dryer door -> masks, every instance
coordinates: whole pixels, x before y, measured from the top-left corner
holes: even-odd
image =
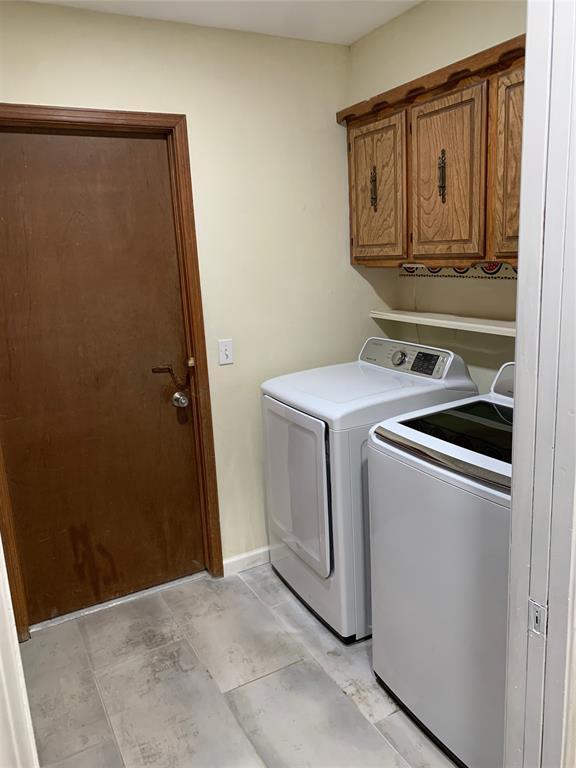
[[[283,404],[265,395],[263,401],[266,446],[265,451],[267,509],[271,534],[293,550],[298,556],[324,578],[328,577],[331,571],[328,469],[326,446],[326,425],[320,420]]]

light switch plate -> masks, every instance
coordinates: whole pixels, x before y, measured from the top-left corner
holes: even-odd
[[[222,339],[218,341],[219,361],[220,365],[234,364],[233,339]]]

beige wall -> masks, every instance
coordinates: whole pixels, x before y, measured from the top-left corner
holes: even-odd
[[[365,99],[525,32],[525,1],[428,0],[364,37],[351,47],[347,105]],[[400,278],[391,272],[384,279],[387,301],[398,309],[413,309],[507,319],[514,318],[516,281],[424,278]],[[460,353],[467,361],[474,377],[482,390],[487,390],[496,369],[504,362],[514,358],[514,342],[510,339],[471,333],[385,323],[380,327],[390,335],[438,346],[446,346]]]
[[[369,282],[348,265],[345,140],[334,113],[347,99],[345,88],[349,54],[348,48],[79,11],[62,7],[0,2],[0,101],[76,106],[176,112],[187,114],[213,408],[224,553],[228,557],[266,544],[263,504],[259,386],[265,378],[289,371],[353,358],[366,335],[378,333],[378,327],[368,319],[368,309],[379,302]],[[234,338],[236,363],[222,368],[217,364],[217,338]]]
[[[427,0],[357,41],[351,47],[348,96],[350,104],[368,98],[516,36],[526,32],[526,3],[522,0]]]
[[[0,101],[123,109],[180,112],[187,114],[213,408],[220,505],[225,557],[265,545],[259,388],[263,379],[289,371],[353,358],[365,336],[382,332],[416,338],[416,328],[389,324],[380,326],[367,318],[370,307],[410,305],[412,288],[393,271],[352,269],[349,265],[345,137],[334,117],[337,109],[523,31],[523,10],[508,3],[424,3],[351,47],[319,44],[80,11],[57,6],[0,2]],[[420,330],[420,339],[470,352],[478,380],[482,383],[495,361],[494,350],[501,342],[479,336],[474,350],[468,336]],[[233,337],[237,363],[224,367],[217,365],[216,340]],[[507,348],[495,356],[509,358]],[[442,42],[434,30],[443,29]],[[437,289],[423,291],[433,297]]]

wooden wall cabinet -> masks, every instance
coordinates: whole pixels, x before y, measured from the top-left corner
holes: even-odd
[[[469,256],[479,259],[483,257],[484,226],[486,125],[486,82],[430,101],[411,109],[411,124],[412,130],[411,159],[412,253],[415,257],[429,257],[458,258]]]
[[[374,263],[393,259],[396,263],[406,253],[406,119],[405,110],[368,125],[351,129],[349,133],[349,159],[351,243],[356,258]]]
[[[518,247],[520,194],[520,181],[524,84],[524,68],[520,67],[511,71],[500,74],[492,78],[490,84],[490,114],[488,164],[487,227],[487,257],[493,259],[506,259],[517,256]]]
[[[410,261],[434,266],[471,266],[484,260],[503,260],[517,264],[525,37],[519,37],[337,113],[338,121],[348,126],[351,246],[352,263],[373,266],[397,266]]]

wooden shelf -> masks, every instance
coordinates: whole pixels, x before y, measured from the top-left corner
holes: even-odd
[[[496,320],[446,314],[412,311],[392,310],[382,311],[373,309],[370,313],[371,318],[406,323],[463,330],[471,332],[513,337],[516,335],[515,321]]]

